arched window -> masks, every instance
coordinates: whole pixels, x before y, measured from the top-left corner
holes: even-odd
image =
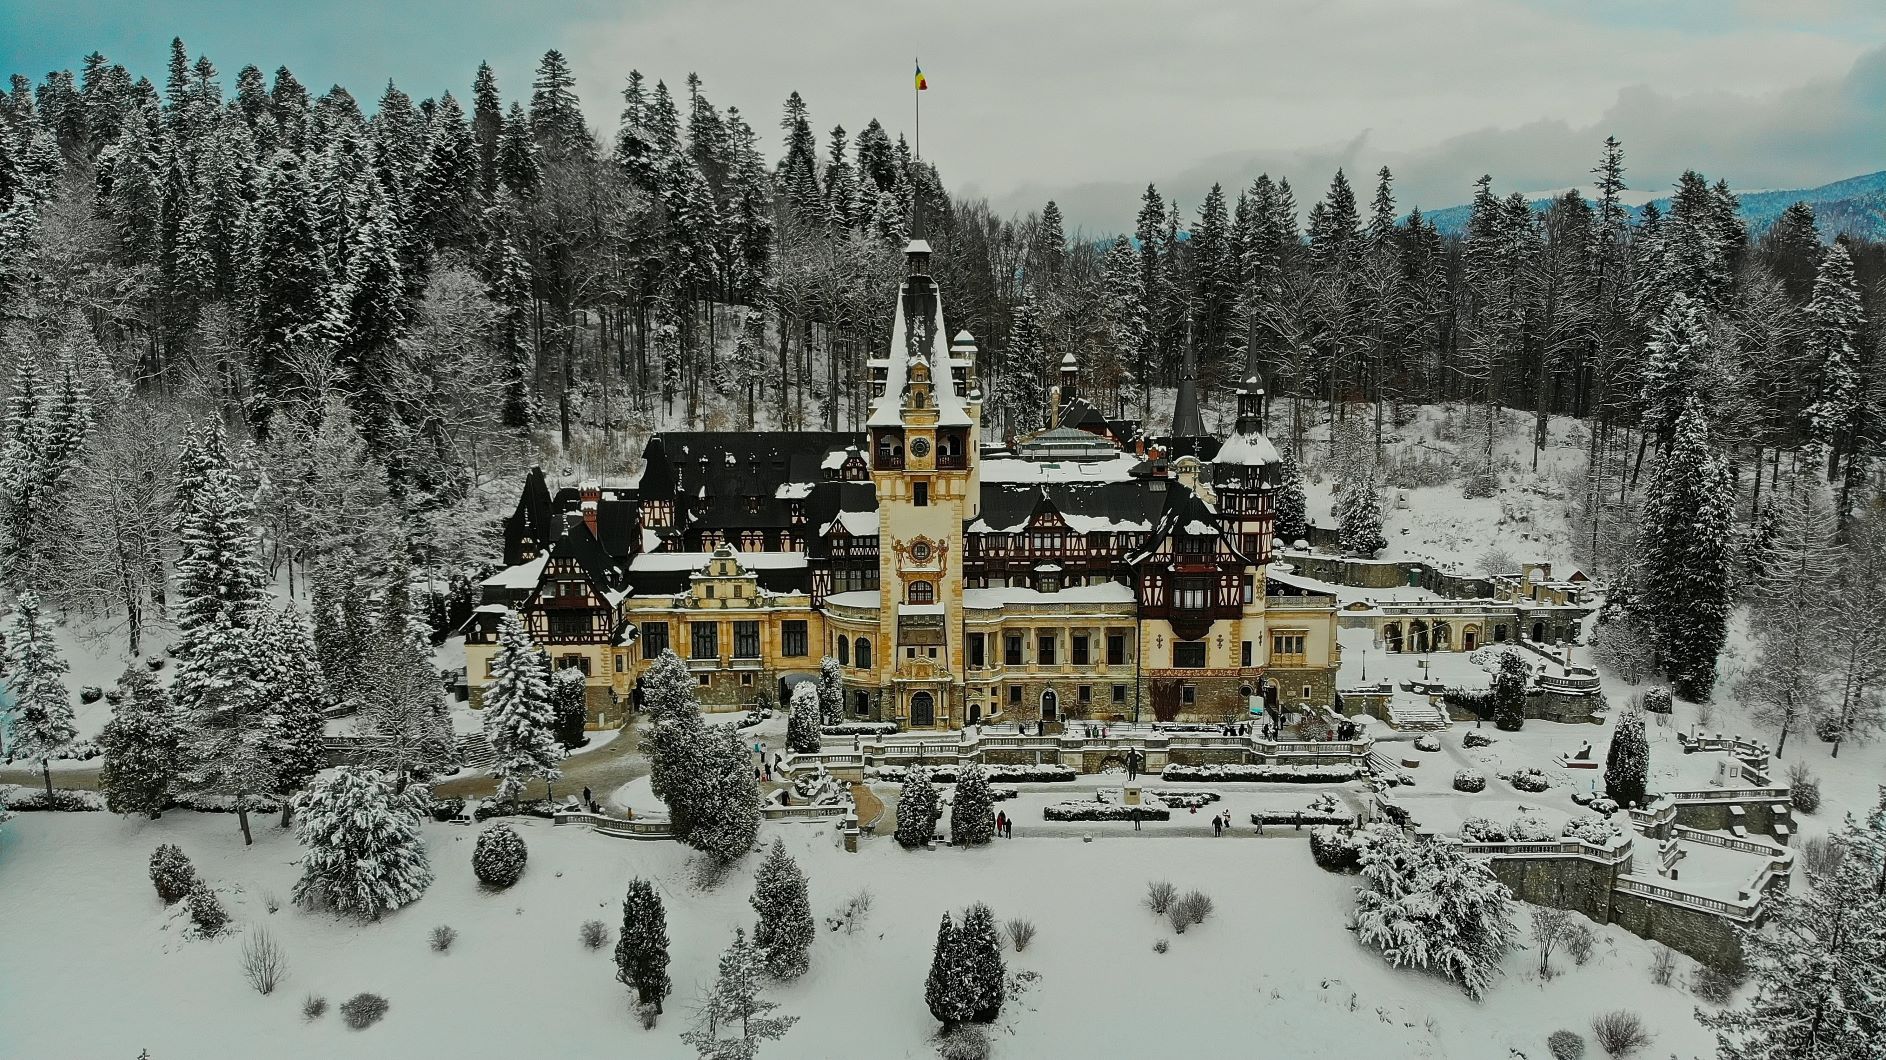
[[[848,666],[850,662],[850,643],[848,637],[841,635],[837,639],[837,660],[839,664]]]
[[[858,668],[868,669],[872,667],[872,649],[870,639],[863,637],[856,638],[855,647],[855,663]]]
[[[930,581],[918,580],[910,583],[908,593],[908,602],[912,604],[931,604],[935,602],[935,591],[934,586]]]

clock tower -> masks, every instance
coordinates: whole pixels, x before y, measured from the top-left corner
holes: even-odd
[[[887,356],[870,362],[879,387],[868,422],[872,475],[879,505],[879,641],[886,649],[879,658],[880,716],[914,729],[961,726],[964,713],[962,622],[962,546],[964,526],[977,510],[975,469],[979,403],[973,399],[973,346],[952,348],[945,338],[939,291],[927,270],[930,248],[922,236],[920,216],[906,250],[907,274],[901,284]]]

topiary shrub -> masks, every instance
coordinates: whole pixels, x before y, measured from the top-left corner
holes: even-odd
[[[1609,818],[1594,814],[1586,814],[1569,820],[1563,827],[1562,836],[1601,846],[1607,845],[1615,838],[1623,834],[1623,829],[1617,822]]]
[[[1643,696],[1643,708],[1647,713],[1668,715],[1674,713],[1674,705],[1672,689],[1665,687],[1655,687],[1646,691]]]
[[[1489,746],[1494,743],[1493,738],[1476,729],[1470,729],[1463,734],[1462,745],[1466,748],[1476,748]]]
[[[1415,749],[1424,752],[1438,752],[1440,748],[1440,743],[1437,737],[1431,734],[1418,737],[1414,742]]]
[[[1507,834],[1512,842],[1543,842],[1553,840],[1557,835],[1555,828],[1541,816],[1533,813],[1520,813],[1506,827]]]
[[[1458,770],[1453,779],[1453,789],[1466,793],[1477,793],[1485,790],[1487,781],[1484,774],[1477,770],[1467,769]]]
[[[1549,780],[1542,770],[1534,768],[1525,768],[1513,772],[1509,777],[1509,781],[1516,790],[1529,793],[1536,793],[1545,791],[1549,786]]]
[[[1468,842],[1507,842],[1511,839],[1508,830],[1503,826],[1485,817],[1475,816],[1463,819],[1459,832],[1460,838]]]
[[[186,897],[198,881],[193,865],[179,847],[172,844],[162,844],[154,850],[149,863],[149,876],[158,895],[165,905],[172,905]]]
[[[517,882],[526,866],[528,853],[525,841],[507,824],[499,823],[484,830],[478,837],[472,858],[473,871],[482,883],[495,888],[508,888]]]
[[[1582,1036],[1572,1030],[1560,1030],[1552,1033],[1548,1039],[1548,1048],[1554,1060],[1581,1060],[1586,1050],[1586,1043]]]

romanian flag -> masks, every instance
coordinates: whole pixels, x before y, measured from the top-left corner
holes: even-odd
[[[920,91],[927,90],[928,86],[927,80],[919,64],[916,68],[915,79],[915,90]]]

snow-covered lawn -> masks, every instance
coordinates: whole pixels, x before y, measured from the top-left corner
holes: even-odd
[[[23,814],[0,830],[0,890],[7,927],[0,935],[0,1020],[7,1056],[188,1058],[485,1057],[554,1053],[569,1058],[690,1055],[677,1036],[734,925],[748,922],[753,856],[712,893],[693,889],[685,850],[674,843],[613,840],[536,820],[514,822],[530,844],[530,868],[510,892],[482,893],[468,866],[475,830],[447,825],[426,826],[438,880],[420,902],[374,925],[346,922],[286,905],[270,915],[264,897],[289,895],[299,849],[268,823],[245,851],[228,816],[174,812],[155,822],[97,814]],[[1546,1033],[1564,1026],[1584,1032],[1593,1013],[1618,1007],[1641,1011],[1657,1034],[1654,1053],[1701,1054],[1710,1048],[1684,991],[1649,983],[1647,943],[1607,927],[1589,966],[1554,958],[1562,976],[1541,984],[1530,953],[1516,951],[1487,1001],[1475,1004],[1439,978],[1390,968],[1344,930],[1354,879],[1321,872],[1296,838],[1232,841],[1187,838],[1017,839],[978,850],[904,851],[885,838],[846,855],[825,827],[773,824],[762,837],[782,836],[811,879],[814,912],[821,918],[862,887],[875,897],[867,923],[854,935],[820,931],[807,977],[772,992],[801,1022],[762,1055],[777,1057],[921,1057],[935,1055],[921,991],[939,916],[976,900],[1036,922],[1041,934],[1009,967],[1040,976],[1006,1006],[995,1040],[997,1056],[1436,1057],[1510,1060],[1511,1050],[1542,1057]],[[609,955],[580,947],[577,927],[592,917],[616,927],[625,883],[637,873],[654,880],[667,905],[676,991],[656,1031],[636,1027]],[[158,842],[178,842],[226,897],[237,933],[212,942],[188,937],[182,913],[161,907],[146,878],[146,859]],[[265,923],[287,950],[291,976],[272,997],[254,994],[237,969],[242,933]],[[1148,878],[1210,892],[1218,912],[1180,937],[1138,903]],[[334,1005],[360,991],[380,992],[392,1003],[385,1021],[365,1031],[347,1031],[335,1014],[304,1024],[300,1001],[317,993]],[[431,952],[426,935],[437,924],[460,932],[449,954]]]

